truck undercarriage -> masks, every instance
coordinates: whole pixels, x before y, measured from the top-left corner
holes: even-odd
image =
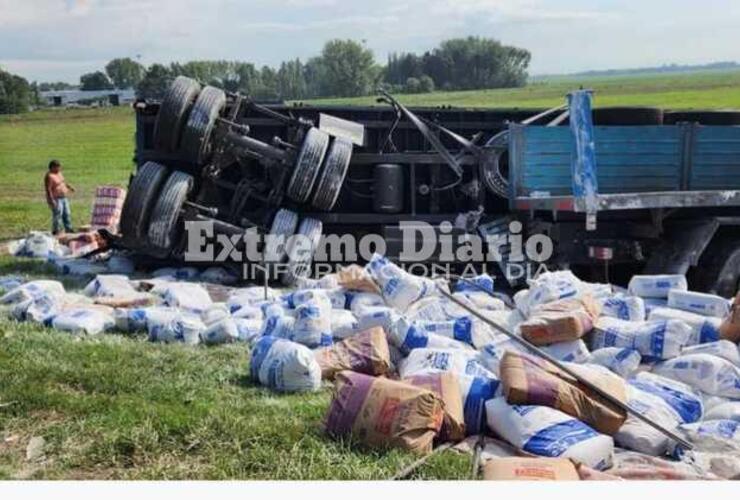
[[[589,97],[584,121],[572,104],[548,110],[423,108],[408,109],[386,93],[378,98],[384,106],[354,107],[263,104],[179,76],[161,103],[137,102],[136,165],[123,212],[117,245],[157,259],[186,259],[188,250],[185,225],[195,222],[212,223],[214,235],[274,234],[287,238],[296,233],[308,238],[308,250],[291,252],[290,244],[263,245],[262,263],[296,262],[284,282],[289,285],[306,272],[322,235],[381,236],[387,256],[398,257],[405,245],[417,246],[429,233],[401,230],[402,223],[430,224],[436,240],[450,234],[463,241],[474,235],[482,237],[484,248],[498,237],[500,260],[495,266],[510,286],[520,285],[527,276],[506,274],[509,263],[528,259],[509,237],[543,234],[553,241],[553,254],[545,263],[551,267],[569,267],[617,283],[627,281],[627,271],[688,273],[701,289],[727,294],[734,293],[740,273],[740,126],[740,113],[668,113],[650,108],[608,108],[591,110]],[[576,147],[580,133],[590,138],[596,161],[584,162],[596,188],[596,205],[586,207],[574,184],[577,165],[586,158]],[[425,260],[438,262],[445,249],[439,247]]]

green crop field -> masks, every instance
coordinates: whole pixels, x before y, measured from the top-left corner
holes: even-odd
[[[326,438],[321,427],[330,397],[329,388],[310,395],[279,395],[253,385],[248,379],[248,353],[245,345],[213,347],[150,344],[141,336],[110,334],[81,339],[43,328],[0,319],[0,478],[158,479],[195,478],[227,479],[248,478],[275,479],[386,479],[416,457],[396,451],[372,451]],[[44,199],[42,179],[51,158],[61,159],[68,180],[78,188],[73,204],[75,224],[89,223],[89,210],[95,186],[103,184],[126,185],[132,166],[134,118],[130,108],[90,110],[51,110],[0,118],[0,240],[21,236],[31,229],[48,229],[50,217]],[[641,105],[674,108],[740,108],[740,72],[680,74],[601,78],[551,78],[521,89],[439,93],[400,96],[402,102],[412,105],[476,107],[541,107],[561,104],[566,91],[581,86],[596,90],[596,105]],[[414,478],[464,479],[469,471],[469,457],[446,451],[418,470]],[[50,269],[31,261],[0,257],[0,276],[16,272],[33,277],[50,276]],[[33,436],[45,439],[42,460],[26,460],[26,447]],[[319,103],[373,104],[373,97],[314,101]],[[82,284],[65,280],[69,289]]]
[[[595,93],[594,106],[652,106],[670,109],[720,109],[727,108],[740,109],[740,71],[706,71],[701,72],[674,74],[653,74],[601,77],[580,77],[564,76],[538,79],[525,88],[442,92],[398,96],[402,103],[414,106],[437,106],[446,105],[462,107],[532,108],[553,107],[564,103],[566,93],[577,88],[593,89]],[[332,104],[351,104],[362,105],[375,104],[375,97],[369,97],[315,100],[311,103]]]

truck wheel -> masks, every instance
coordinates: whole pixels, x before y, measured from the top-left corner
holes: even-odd
[[[178,233],[180,229],[178,223],[180,212],[189,192],[192,188],[193,182],[192,176],[176,170],[170,176],[165,183],[160,196],[155,205],[151,215],[147,239],[153,253],[160,257],[166,257],[173,249],[174,244],[178,241]]]
[[[698,266],[692,274],[692,284],[697,290],[722,296],[728,298],[734,297],[740,284],[740,237],[722,234],[714,238],[704,252]]]
[[[297,157],[293,173],[287,189],[287,193],[290,198],[298,202],[303,203],[308,199],[314,184],[328,147],[329,137],[326,133],[316,128],[310,128],[306,134]]]
[[[287,251],[288,257],[288,269],[286,273],[282,275],[282,283],[287,286],[293,286],[299,278],[305,277],[309,274],[314,252],[319,244],[323,229],[321,221],[311,218],[305,218],[301,223],[296,234],[304,236],[308,239],[292,239]]]
[[[168,89],[161,103],[154,127],[154,144],[156,149],[172,152],[177,150],[180,140],[183,127],[189,111],[200,90],[200,84],[194,80],[183,76],[178,76]]]
[[[321,175],[317,184],[312,201],[312,205],[317,209],[327,211],[331,210],[335,205],[348,170],[351,158],[353,145],[350,141],[342,138],[335,138],[328,150]]]
[[[155,162],[147,162],[137,170],[130,184],[121,214],[120,230],[126,246],[137,247],[146,239],[149,216],[161,186],[169,170],[164,166]]]
[[[663,122],[663,110],[658,108],[642,107],[607,107],[603,108],[595,108],[593,111],[593,121],[594,125],[605,126],[655,125],[661,125]]]
[[[211,147],[210,138],[216,121],[226,104],[226,95],[222,90],[211,86],[206,86],[200,93],[191,110],[182,135],[181,150],[186,159],[199,166],[204,164],[209,158],[211,153]]]
[[[269,235],[274,236],[283,236],[283,242],[273,240],[272,244],[265,245],[264,261],[270,263],[279,263],[283,261],[287,253],[285,244],[288,238],[295,233],[298,223],[298,216],[295,212],[285,209],[281,209],[277,211],[272,223]]]
[[[666,112],[664,116],[664,124],[671,125],[684,122],[693,123],[699,123],[705,125],[729,126],[740,125],[740,112],[734,111],[674,111],[670,112]]]

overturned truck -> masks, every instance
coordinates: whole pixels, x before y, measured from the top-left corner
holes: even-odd
[[[322,234],[381,237],[385,254],[393,258],[437,235],[453,235],[463,246],[480,237],[485,265],[495,254],[495,269],[510,287],[521,285],[536,263],[524,243],[530,235],[545,235],[553,244],[548,267],[569,267],[591,278],[619,282],[633,272],[688,274],[695,288],[727,295],[735,293],[740,277],[740,112],[668,112],[651,108],[606,108],[591,110],[591,94],[583,91],[571,94],[569,104],[548,110],[425,108],[409,109],[383,92],[376,107],[265,104],[178,76],[160,102],[137,102],[136,168],[123,209],[117,245],[157,259],[184,259],[188,251],[185,227],[192,222],[211,222],[213,240],[217,234],[236,236],[252,232],[282,236],[301,235],[310,243],[304,248],[291,248],[291,244],[264,244],[260,255],[263,263],[289,263],[290,272],[281,275],[286,285],[307,274]],[[445,260],[441,243],[425,254],[427,260]],[[426,224],[430,230],[403,231],[403,227]]]

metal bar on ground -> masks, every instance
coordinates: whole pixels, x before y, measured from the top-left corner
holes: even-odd
[[[457,443],[447,442],[434,449],[429,453],[418,459],[402,469],[391,478],[391,480],[400,480],[406,478],[416,469],[427,461],[433,456],[450,448]]]
[[[599,395],[610,403],[652,427],[667,437],[689,450],[693,449],[693,445],[675,433],[654,422],[629,406],[578,374],[544,351],[522,338],[517,336],[484,315],[478,310],[466,304],[448,292],[439,284],[436,285],[442,295],[490,326],[501,333],[506,335],[513,340],[537,355],[551,363]]]

